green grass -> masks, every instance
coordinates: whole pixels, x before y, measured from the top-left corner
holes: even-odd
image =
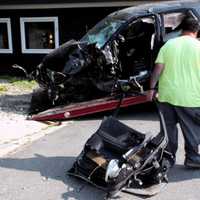
[[[26,79],[18,77],[4,76],[0,76],[0,79],[4,79],[4,80],[8,81],[9,85],[10,85],[17,88],[24,90],[30,90],[34,89],[37,85],[36,81],[32,80],[30,81]],[[3,92],[7,91],[5,89],[1,89],[0,88],[0,92],[2,90],[2,92],[5,91]],[[4,88],[6,87],[0,84],[1,87]]]
[[[6,92],[8,90],[6,86],[0,84],[0,94]]]
[[[28,90],[31,90],[35,88],[37,85],[36,81],[32,80],[33,81],[23,80],[18,80],[14,81],[11,83],[13,87],[14,86],[22,89]]]

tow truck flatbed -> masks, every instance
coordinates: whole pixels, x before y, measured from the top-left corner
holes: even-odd
[[[114,97],[109,96],[111,97],[107,97],[93,100],[77,103],[70,104],[66,106],[61,106],[55,107],[39,113],[31,116],[30,118],[31,120],[42,121],[54,121],[65,120],[87,115],[115,109],[118,105],[121,99]],[[146,97],[145,93],[141,95],[136,95],[124,97],[121,102],[120,105],[121,108],[142,103],[148,102],[147,95]]]

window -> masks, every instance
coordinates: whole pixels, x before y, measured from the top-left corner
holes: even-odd
[[[11,53],[13,52],[12,45],[11,27],[10,19],[8,18],[0,18],[0,53]]]
[[[56,17],[33,17],[29,18],[20,18],[21,33],[22,53],[48,53],[52,50],[59,47],[58,25],[58,18]]]
[[[194,17],[193,13],[189,11],[185,12],[181,12],[167,13],[163,15],[164,29],[164,42],[168,41],[170,39],[181,35],[182,32],[181,25],[182,20],[187,16]]]
[[[100,48],[102,48],[105,44],[112,36],[117,30],[125,21],[121,19],[117,19],[112,16],[109,16],[107,17],[101,21],[95,26],[90,30],[88,32],[81,40],[82,42],[86,42],[90,44],[92,43],[96,43],[96,45]]]

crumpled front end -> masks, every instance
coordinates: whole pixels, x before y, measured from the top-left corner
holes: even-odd
[[[30,113],[35,113],[46,109],[53,106],[67,104],[74,102],[80,102],[94,99],[95,98],[103,97],[111,93],[118,75],[119,74],[118,63],[118,59],[116,53],[113,57],[113,50],[108,46],[105,50],[101,50],[94,44],[88,44],[79,42],[72,40],[66,43],[43,58],[45,59],[37,66],[35,71],[32,73],[32,77],[39,83],[40,89],[35,92],[32,99]],[[47,97],[45,102],[40,102],[41,96]]]

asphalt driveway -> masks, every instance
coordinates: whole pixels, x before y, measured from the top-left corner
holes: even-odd
[[[99,115],[97,116],[83,118],[80,120],[75,120],[68,124],[63,128],[51,134],[44,137],[37,141],[22,148],[16,153],[0,159],[0,199],[3,200],[73,200],[103,200],[105,193],[89,185],[84,182],[74,178],[66,176],[66,172],[72,165],[76,157],[79,153],[88,137],[99,127],[103,115]],[[180,143],[178,152],[177,165],[170,171],[169,178],[169,183],[165,189],[156,196],[149,198],[149,200],[199,200],[200,180],[200,170],[189,170],[184,168],[183,163],[184,159],[183,142],[182,137],[180,137]],[[157,118],[153,109],[143,108],[131,110],[120,115],[120,119],[125,123],[138,130],[144,131],[158,131],[159,125]],[[137,200],[145,199],[142,197],[138,197],[128,194],[122,193],[119,199],[128,200],[134,199]]]

